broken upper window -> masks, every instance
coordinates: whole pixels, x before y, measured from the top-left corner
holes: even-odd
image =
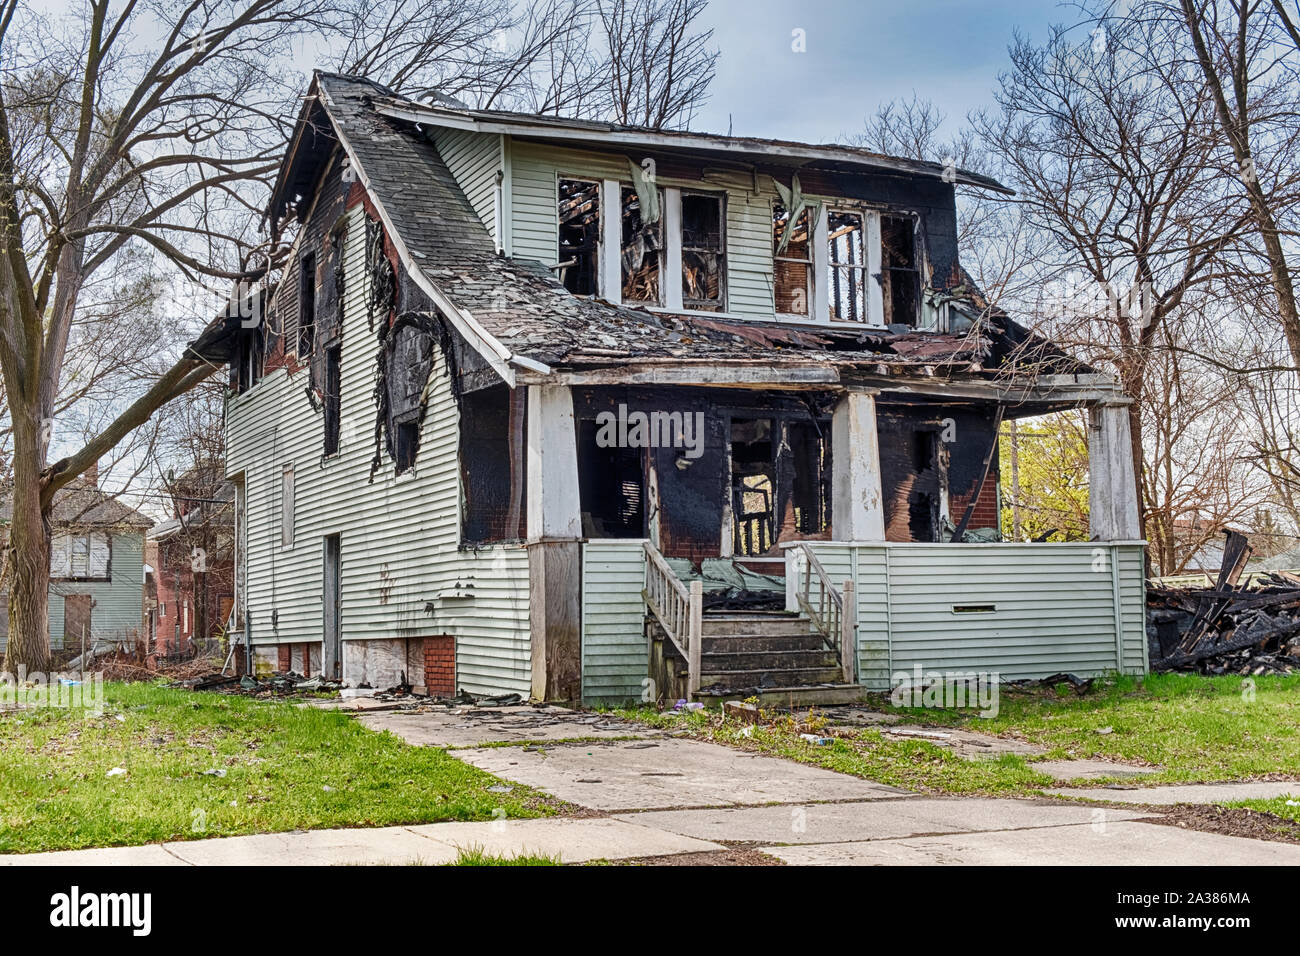
[[[779,202],[773,205],[773,236],[775,311],[780,315],[809,316],[811,310],[813,263],[810,236],[810,216],[807,208],[802,209],[796,221],[791,225],[788,210]],[[791,234],[785,239],[787,228]],[[783,238],[786,244],[782,249]]]
[[[657,221],[650,223],[642,223],[640,203],[635,188],[626,185],[621,189],[622,283],[622,301],[662,305],[661,272],[663,248],[661,223]]]
[[[301,257],[299,268],[299,312],[297,349],[299,358],[306,358],[312,354],[315,336],[316,274],[316,257],[314,253],[308,253]]]
[[[327,456],[335,454],[339,451],[340,436],[341,386],[341,346],[336,344],[327,348],[325,354],[324,381],[324,448],[323,453]]]
[[[682,259],[683,304],[686,308],[710,311],[724,311],[725,266],[724,205],[721,195],[683,193],[681,197]]]
[[[508,540],[519,540],[524,537],[527,507],[526,482],[526,390],[497,385],[464,394],[460,402],[459,447],[462,505],[462,544],[469,545]]]
[[[862,212],[830,210],[828,220],[828,289],[831,320],[867,323],[866,278],[866,248],[864,218]]]
[[[916,324],[920,302],[920,278],[915,239],[915,223],[911,217],[893,216],[881,216],[881,281],[884,311],[883,324]]]
[[[598,294],[600,224],[600,183],[588,181],[561,179],[558,185],[558,208],[559,238],[557,271],[559,279],[568,291],[576,295],[592,296]]]
[[[396,473],[400,474],[414,465],[420,438],[420,423],[423,416],[423,394],[433,367],[435,342],[432,332],[417,322],[404,322],[389,335],[390,350],[386,370],[390,427],[390,452],[394,460]]]

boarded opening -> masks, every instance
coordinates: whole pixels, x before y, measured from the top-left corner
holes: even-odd
[[[585,420],[578,423],[578,462],[580,503],[584,536],[592,538],[639,538],[645,536],[645,473],[643,449],[614,446],[603,446],[597,441],[598,427],[595,421]]]
[[[559,239],[557,272],[562,283],[568,291],[576,295],[591,296],[598,294],[600,224],[600,183],[580,180],[560,179],[558,186]]]

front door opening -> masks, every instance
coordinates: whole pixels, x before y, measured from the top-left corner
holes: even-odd
[[[732,418],[730,432],[730,465],[732,496],[733,554],[749,556],[763,555],[775,545],[775,470],[773,456],[773,421],[769,419],[752,419]]]

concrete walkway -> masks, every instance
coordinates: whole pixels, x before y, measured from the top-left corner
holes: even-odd
[[[421,712],[369,712],[358,718],[374,729],[391,731],[414,744],[447,747],[459,758],[510,781],[532,786],[594,812],[593,818],[459,823],[259,835],[135,847],[0,857],[0,864],[157,865],[444,863],[454,860],[462,848],[478,847],[495,854],[532,853],[558,857],[568,863],[705,853],[735,847],[758,850],[792,864],[994,865],[1007,864],[1300,864],[1300,846],[1226,836],[1163,825],[1154,811],[1047,799],[1000,799],[921,796],[832,771],[672,735],[604,715],[577,714],[556,708],[528,707],[431,709]],[[1190,798],[1222,799],[1222,788],[1166,787],[1146,789],[1061,789],[1063,795],[1133,803],[1171,803]],[[1286,792],[1290,784],[1234,785],[1235,799]],[[498,740],[511,746],[481,746]]]

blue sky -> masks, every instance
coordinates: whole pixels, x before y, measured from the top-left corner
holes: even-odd
[[[934,100],[954,126],[972,109],[991,104],[996,75],[1008,66],[1007,47],[1016,29],[1035,39],[1045,38],[1050,23],[1074,21],[1077,12],[1051,0],[721,0],[710,0],[706,18],[722,51],[710,101],[691,127],[726,133],[730,112],[735,134],[821,142],[839,141],[861,129],[863,117],[874,112],[879,103],[913,95]],[[807,52],[792,52],[792,30],[805,30]]]

